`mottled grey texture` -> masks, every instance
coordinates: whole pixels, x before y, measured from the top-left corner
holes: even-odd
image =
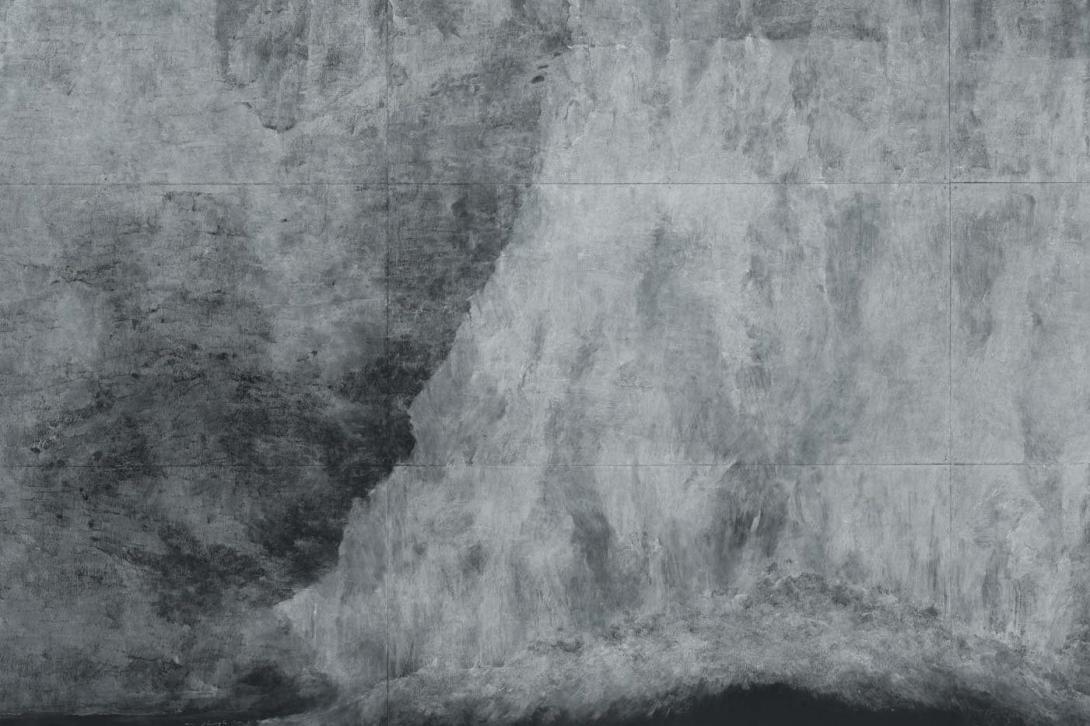
[[[482,285],[507,238],[520,200],[518,189],[466,188],[436,195],[389,188],[386,139],[391,9],[382,3],[225,1],[201,3],[39,2],[3,2],[2,197],[4,308],[0,362],[3,504],[0,711],[206,708],[276,712],[328,694],[327,677],[310,667],[313,657],[269,608],[332,567],[353,498],[363,496],[412,448],[406,406],[448,349],[468,299]],[[527,21],[496,46],[504,64],[529,63],[552,38],[547,27]],[[403,96],[424,115],[417,132],[441,134],[448,96],[422,88]],[[477,168],[529,167],[535,144],[526,141],[522,155],[477,153]],[[532,104],[510,117],[509,132],[529,139],[538,127]]]
[[[912,704],[995,719],[1073,722],[1090,718],[1090,385],[1086,114],[1090,6],[1073,0],[692,0],[0,0],[0,692],[0,713],[172,712],[181,709],[312,723],[511,722],[635,717],[746,684],[775,683],[829,695],[860,708]]]
[[[978,437],[1006,433],[993,414],[965,427],[960,408],[968,398],[960,355],[981,366],[997,364],[980,352],[1020,316],[993,310],[989,336],[986,309],[1003,293],[1002,231],[1016,230],[1030,202],[1002,187],[976,187],[1010,204],[988,217],[965,219],[959,187],[949,210],[946,186],[541,185],[525,200],[516,237],[462,324],[450,354],[412,405],[415,451],[353,515],[337,572],[280,607],[325,658],[324,670],[361,697],[345,717],[369,719],[389,708],[394,723],[426,722],[428,713],[469,713],[469,721],[516,722],[547,706],[583,719],[609,704],[628,714],[662,705],[647,695],[779,680],[875,706],[892,699],[949,708],[967,693],[985,693],[1011,717],[1040,721],[1082,719],[1086,712],[1085,571],[1090,485],[1086,462],[1060,466],[1056,413],[1077,411],[1039,393],[1021,418],[1036,456],[1051,451],[1047,466],[996,465],[964,448]],[[353,647],[386,633],[390,643],[390,704],[357,685],[382,675],[373,660]],[[998,374],[978,382],[980,400],[1017,414],[1020,398],[1007,402]],[[1064,358],[1054,354],[1008,379],[1031,382]],[[960,250],[961,235],[985,229],[996,242]],[[1071,383],[1074,373],[1045,379],[1050,394]],[[950,317],[963,296],[974,304],[956,319]]]
[[[964,0],[953,3],[952,48],[952,164],[955,180],[1087,181],[1088,152],[1086,72],[1090,56],[1090,30],[1087,5],[1079,0],[1046,0],[1031,3]]]
[[[1090,393],[1087,389],[1086,364],[1090,357],[1090,343],[1085,334],[1090,308],[1090,287],[1085,270],[1090,230],[1086,193],[1080,185],[1015,184],[955,186],[953,190],[954,317],[954,453],[957,460],[989,463],[1074,464],[1090,462]]]

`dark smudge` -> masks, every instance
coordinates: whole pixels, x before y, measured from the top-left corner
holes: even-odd
[[[971,169],[991,169],[991,163],[983,121],[973,110],[976,102],[976,97],[980,83],[978,79],[968,74],[955,80],[953,87],[953,102],[957,108],[965,109],[964,113],[957,114],[952,129],[951,146],[957,150],[964,164]],[[1020,174],[1027,170],[1022,168]]]
[[[275,698],[284,707],[314,690],[287,660],[270,693],[259,693],[271,680],[257,678],[262,652],[218,639],[217,630],[255,608],[269,606],[315,578],[334,561],[349,507],[387,472],[402,448],[389,445],[386,407],[380,397],[356,404],[319,385],[318,371],[310,361],[287,371],[273,363],[272,314],[251,293],[267,276],[261,260],[253,251],[248,193],[199,194],[168,192],[140,209],[128,209],[117,198],[95,216],[94,234],[69,240],[57,276],[95,300],[104,325],[100,355],[87,374],[59,391],[52,410],[27,431],[18,448],[31,453],[35,465],[24,469],[20,485],[28,493],[35,537],[44,544],[42,571],[33,585],[48,611],[65,611],[65,562],[71,560],[99,573],[94,580],[75,575],[87,608],[109,611],[113,630],[100,638],[129,661],[127,665],[102,664],[96,672],[114,679],[124,693],[98,693],[88,686],[88,701],[190,707],[211,697],[191,695],[193,679],[214,684],[220,693],[204,706],[230,709]],[[56,677],[84,682],[67,654],[52,655]],[[178,280],[155,275],[165,265],[174,265]]]
[[[960,325],[968,334],[967,342],[973,352],[985,346],[993,331],[994,318],[991,306],[991,290],[1005,267],[1005,247],[1016,239],[1032,225],[1035,200],[1031,195],[1016,195],[1009,198],[1003,208],[972,215],[966,222],[959,235],[960,243],[955,247],[953,265],[954,282],[958,292],[958,313]]]
[[[884,44],[889,40],[884,20],[865,3],[850,2],[838,3],[821,3],[814,0],[754,0],[748,3],[741,0],[728,0],[714,4],[712,11],[703,6],[673,8],[667,13],[661,3],[649,2],[641,3],[641,13],[650,20],[660,52],[666,53],[671,36],[691,40],[741,40],[749,36],[762,37],[772,41],[802,40],[813,37],[840,38]],[[928,23],[938,35],[938,25],[944,25],[945,7],[921,8],[917,7],[912,10],[927,16]],[[671,12],[678,16],[671,18]]]
[[[967,50],[980,50],[988,48],[995,42],[998,32],[998,28],[995,17],[994,4],[989,0],[970,0],[969,7],[970,18],[969,29],[963,36],[963,47]]]
[[[795,0],[759,0],[751,5],[751,11],[754,24],[764,36],[771,40],[782,40],[809,37],[818,9],[817,3],[799,2]]]
[[[509,243],[524,192],[521,185],[474,184],[465,186],[430,186],[396,190],[391,201],[397,240],[393,247],[389,276],[391,307],[391,335],[388,358],[390,386],[398,411],[405,411],[434,369],[447,357],[456,331],[468,309],[471,296],[490,278],[501,250]]]
[[[1060,59],[1083,58],[1090,54],[1090,20],[1085,2],[1081,0],[1059,0],[1043,3],[1020,3],[1004,4],[986,0],[972,0],[968,5],[966,21],[960,34],[959,45],[964,52],[981,52],[990,53],[1007,50]]]
[[[864,302],[862,298],[865,274],[879,251],[882,206],[878,199],[857,193],[850,201],[840,206],[835,216],[827,222],[830,242],[826,259],[825,276],[826,293],[836,312],[837,321],[846,330],[858,329],[860,322],[860,312]]]
[[[246,103],[257,115],[264,127],[279,132],[290,130],[298,122],[308,55],[307,35],[309,16],[309,2],[298,3],[287,0],[275,0],[258,5],[257,0],[216,0],[215,33],[220,52],[220,71],[227,80],[241,87],[254,86],[259,92],[255,99]]]
[[[718,520],[721,524],[715,534],[712,562],[718,567],[721,581],[728,584],[747,551],[754,550],[764,559],[773,554],[787,520],[787,494],[774,478],[774,467],[734,465],[725,473],[720,483]]]

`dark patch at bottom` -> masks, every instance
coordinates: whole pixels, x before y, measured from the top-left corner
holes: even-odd
[[[166,713],[78,714],[52,713],[30,713],[15,715],[0,715],[0,726],[252,726],[268,719],[291,716],[328,707],[336,697],[336,691],[326,679],[304,683],[287,676],[275,665],[267,664],[253,669],[236,684],[235,691],[226,697],[207,701],[202,706]]]
[[[614,708],[601,717],[577,720],[544,709],[519,722],[516,726],[572,726],[579,725],[610,726],[761,726],[984,726],[1019,726],[1029,723],[1021,715],[1013,713],[976,695],[967,694],[950,697],[948,706],[934,707],[909,704],[873,709],[850,703],[833,696],[817,694],[781,684],[747,687],[732,687],[719,694],[698,696],[668,707],[653,709],[642,715],[619,715]],[[432,726],[452,722],[435,721]]]
[[[228,711],[207,711],[170,714],[106,714],[84,715],[50,714],[30,714],[14,716],[0,716],[0,726],[254,726],[267,719],[294,715],[313,707],[312,703],[287,703],[278,707],[244,712]]]
[[[1032,723],[1026,717],[977,694],[959,693],[945,697],[945,706],[924,706],[907,703],[883,707],[866,707],[829,695],[823,695],[781,684],[732,688],[718,694],[693,696],[634,716],[632,706],[615,706],[596,718],[574,718],[547,707],[540,708],[529,717],[513,722],[513,726],[730,726],[1021,726]],[[257,706],[248,712],[226,711],[206,711],[174,714],[94,715],[34,714],[0,717],[0,726],[249,726],[277,716],[301,715],[308,710],[321,717],[321,704],[309,699]],[[434,716],[415,722],[423,726],[467,726],[475,721],[472,715],[464,713],[450,716]]]

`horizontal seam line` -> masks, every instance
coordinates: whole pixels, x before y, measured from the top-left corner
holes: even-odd
[[[389,187],[476,186],[509,187],[596,186],[701,186],[714,187],[723,186],[788,187],[857,186],[894,187],[928,186],[945,187],[948,183],[957,186],[992,185],[1002,186],[1037,185],[1064,185],[1069,186],[1090,185],[1090,180],[1026,180],[902,181],[803,181],[787,182],[765,181],[685,181],[663,182],[625,181],[599,181],[593,182],[563,181],[515,180],[503,182],[476,181],[354,181],[268,182],[184,181],[78,182],[0,182],[0,187],[9,188],[25,187],[30,188],[53,187],[66,188],[209,187],[260,187],[283,188],[314,187],[346,187],[382,189]]]

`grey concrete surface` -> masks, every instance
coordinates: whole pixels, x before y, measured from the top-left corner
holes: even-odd
[[[776,687],[839,703],[841,722],[877,723],[894,709],[908,723],[1077,723],[1090,719],[1090,278],[1084,269],[1090,6],[1071,0],[131,0],[0,0],[0,720],[101,715],[294,723],[648,723],[743,687]]]

